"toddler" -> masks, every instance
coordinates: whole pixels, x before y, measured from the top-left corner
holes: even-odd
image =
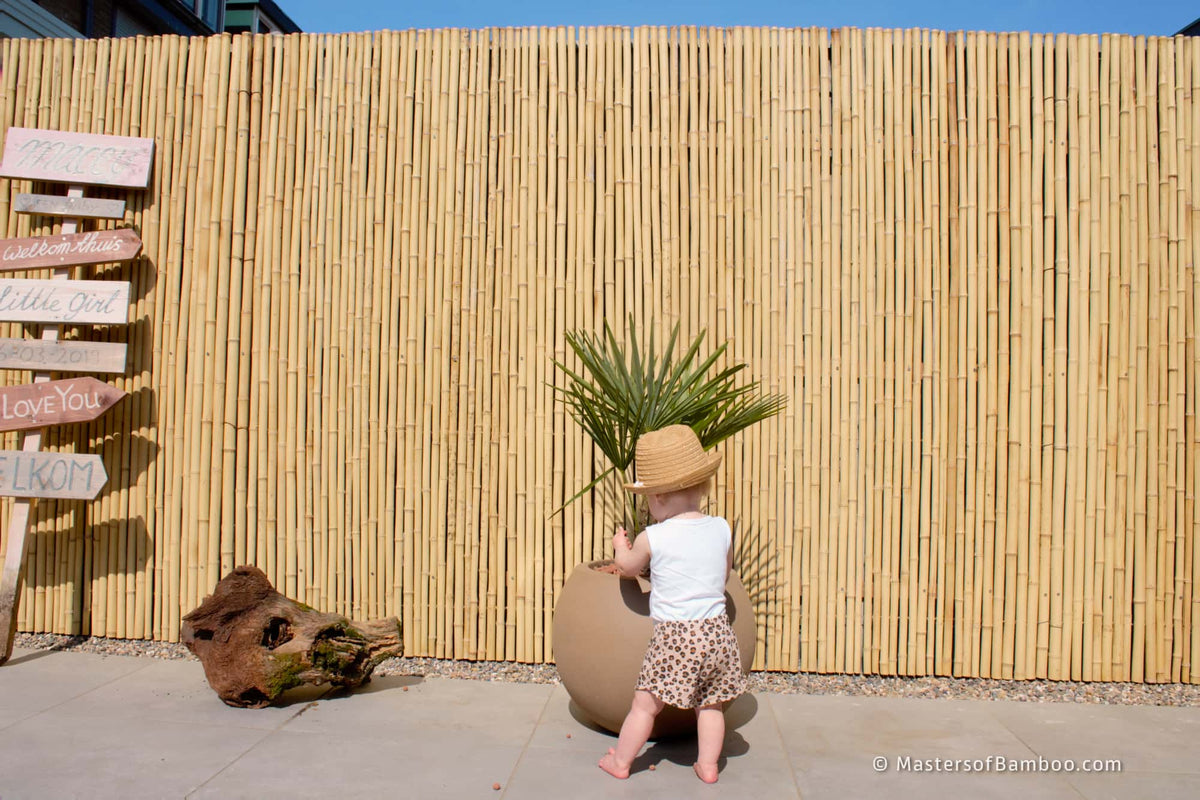
[[[697,436],[687,425],[673,425],[641,436],[636,447],[637,482],[625,488],[647,496],[650,512],[655,521],[631,544],[623,527],[613,537],[616,565],[625,577],[635,577],[649,564],[651,573],[650,612],[655,628],[643,662],[632,706],[621,727],[617,744],[600,759],[599,766],[614,777],[627,779],[632,762],[649,737],[656,717],[665,705],[696,709],[698,753],[693,769],[704,783],[716,783],[725,730],[723,704],[743,693],[745,686],[737,641],[725,609],[725,586],[732,560],[730,527],[723,518],[704,515],[700,508],[710,480],[720,462],[720,455],[705,452]]]

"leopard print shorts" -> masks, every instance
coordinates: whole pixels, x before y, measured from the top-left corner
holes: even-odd
[[[668,705],[680,708],[694,708],[717,704],[733,699],[745,691],[746,680],[742,671],[737,638],[726,614],[706,619],[677,621],[656,621],[651,641],[646,652],[636,688],[650,692]]]

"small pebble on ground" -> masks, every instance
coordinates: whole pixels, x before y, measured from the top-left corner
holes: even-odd
[[[935,699],[980,699],[1034,702],[1059,702],[1122,705],[1200,706],[1200,685],[1175,683],[1155,684],[936,677],[901,677],[870,675],[828,675],[812,673],[755,672],[750,675],[747,688],[752,693],[912,697]],[[412,657],[387,659],[379,664],[373,674],[381,676],[437,677],[500,682],[555,684],[560,681],[554,665],[520,664],[512,662],[472,661]],[[47,634],[18,633],[14,643],[17,648],[36,650],[64,650],[111,655],[186,660],[196,659],[181,643]]]

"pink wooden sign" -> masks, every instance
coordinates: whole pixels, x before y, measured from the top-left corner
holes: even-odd
[[[126,229],[107,231],[96,231],[88,233],[0,240],[0,271],[22,270],[124,261],[134,258],[141,250],[142,242],[134,231]]]
[[[8,129],[0,171],[2,177],[55,181],[76,184],[90,184],[142,188],[148,185],[154,145],[152,139],[13,127]]]
[[[98,417],[127,394],[123,391],[90,377],[83,377],[0,388],[0,431],[20,430],[44,427],[50,425],[89,421]]]

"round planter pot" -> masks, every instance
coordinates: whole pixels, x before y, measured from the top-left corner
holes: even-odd
[[[639,581],[597,571],[593,567],[607,563],[598,561],[578,565],[565,583],[555,608],[553,627],[554,655],[559,675],[571,698],[579,709],[599,726],[617,733],[630,708],[643,658],[654,628],[649,615],[649,592],[643,592]],[[753,660],[756,636],[754,617],[750,599],[738,576],[731,572],[726,585],[726,607],[737,637],[743,671],[748,673]],[[667,706],[657,718],[651,736],[656,739],[692,733],[695,729],[695,712]]]

